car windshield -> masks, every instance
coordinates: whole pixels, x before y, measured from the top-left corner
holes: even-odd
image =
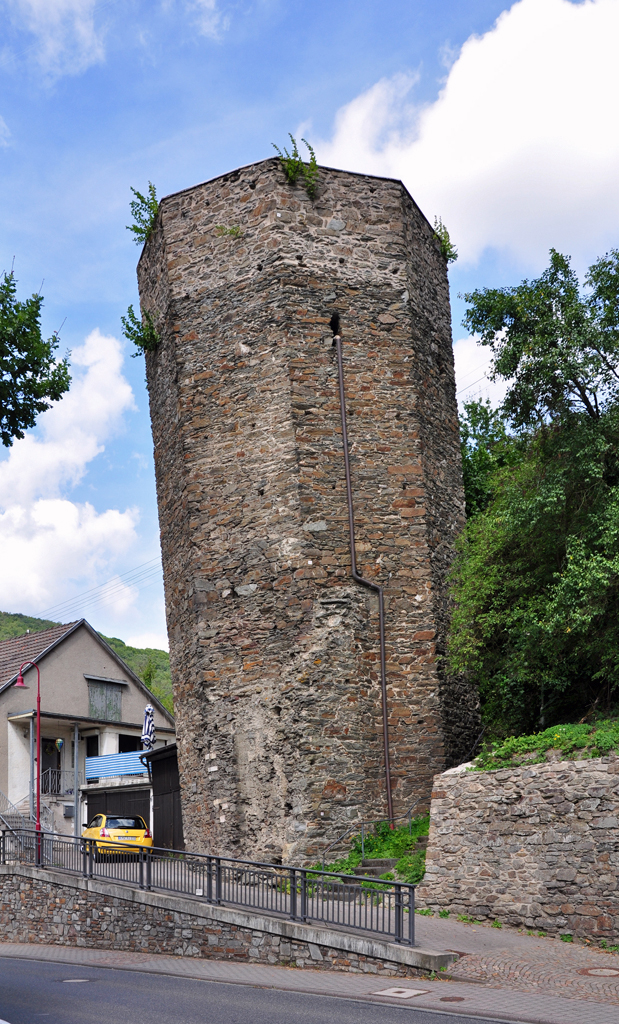
[[[109,829],[131,829],[144,830],[146,829],[146,825],[141,817],[107,817],[106,822],[106,827]]]

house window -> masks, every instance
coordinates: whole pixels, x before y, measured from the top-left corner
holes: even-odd
[[[124,734],[119,734],[118,738],[119,744],[118,749],[120,753],[125,753],[139,751],[143,750],[140,736]]]
[[[112,683],[88,681],[89,699],[89,716],[96,719],[110,721],[121,721],[121,701],[122,687]]]

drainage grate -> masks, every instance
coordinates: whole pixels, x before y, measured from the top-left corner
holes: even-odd
[[[594,977],[601,977],[606,978],[615,977],[619,977],[619,969],[609,968],[586,968],[578,971],[579,974]]]

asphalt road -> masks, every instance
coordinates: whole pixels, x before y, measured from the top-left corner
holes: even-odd
[[[143,1024],[335,1024],[483,1024],[482,1018],[429,1012],[412,1006],[377,1005],[369,1002],[238,985],[100,968],[88,968],[0,957],[0,1018],[9,1024],[109,1024],[136,1022]]]

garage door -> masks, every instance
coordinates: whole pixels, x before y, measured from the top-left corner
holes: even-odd
[[[123,791],[121,788],[108,791],[100,791],[88,794],[88,822],[98,813],[117,816],[126,816],[140,815],[150,828],[150,793],[149,789],[141,790]]]

